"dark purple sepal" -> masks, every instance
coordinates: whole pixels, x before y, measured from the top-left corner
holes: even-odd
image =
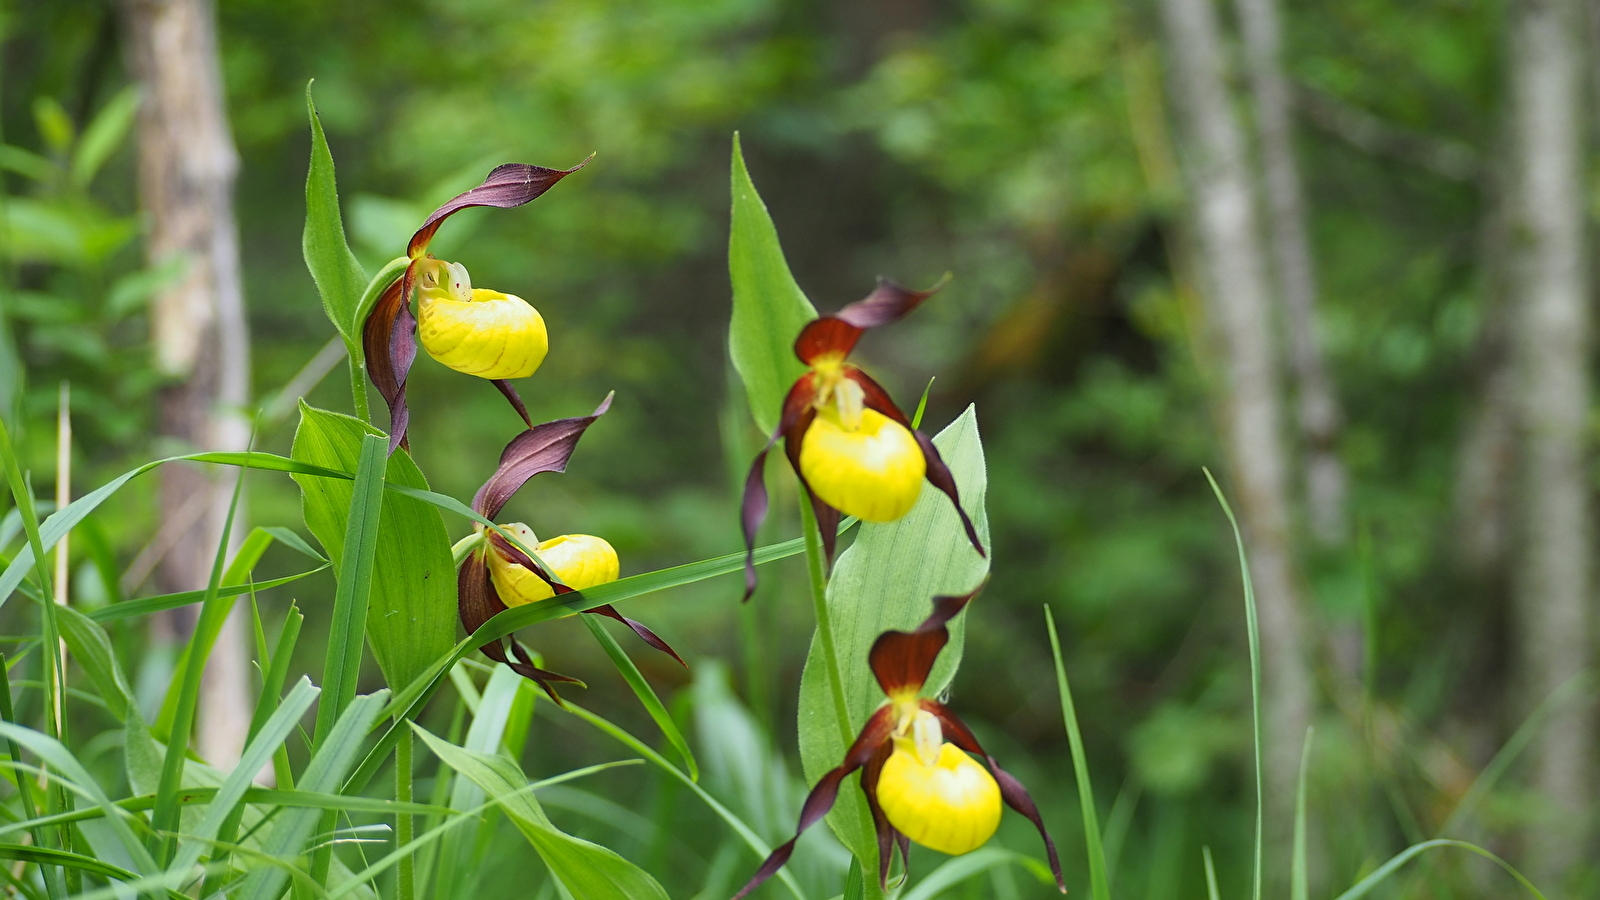
[[[741,601],[748,601],[756,588],[757,580],[754,558],[756,534],[768,511],[769,499],[764,480],[764,466],[767,455],[780,438],[785,440],[787,446],[792,440],[796,448],[814,413],[810,408],[815,398],[814,379],[812,373],[807,373],[795,382],[786,396],[780,422],[764,447],[755,457],[746,479],[741,505],[741,527],[746,546],[745,579],[747,585]],[[791,463],[798,476],[799,468],[791,455]]]
[[[863,389],[863,405],[880,413],[911,430],[924,455],[927,480],[952,499],[973,548],[980,556],[987,557],[973,523],[960,504],[958,489],[953,476],[930,438],[919,430],[911,429],[910,420],[879,384],[859,368],[847,365],[844,369],[844,375]]]
[[[795,343],[795,352],[801,361],[809,364],[822,355],[834,353],[844,356],[849,354],[864,331],[897,321],[941,289],[948,280],[948,275],[926,292],[909,289],[888,279],[880,278],[874,291],[864,299],[848,305],[836,313],[816,319],[803,328]]]
[[[963,750],[983,757],[998,785],[1003,802],[1029,819],[1039,832],[1045,845],[1049,864],[1060,892],[1068,893],[1056,848],[1036,805],[1023,785],[1013,776],[1002,769],[993,757],[983,749],[969,728],[953,713],[937,701],[925,700],[921,702],[921,708],[934,714],[940,721],[944,738]]]
[[[887,741],[879,746],[863,768],[860,783],[873,823],[879,855],[879,867],[880,887],[887,893],[889,875],[897,839],[905,838],[889,822],[877,798],[877,788],[882,769],[894,749],[892,742]],[[902,858],[908,868],[909,858],[902,847]]]
[[[503,450],[497,469],[474,496],[472,508],[487,519],[494,519],[513,495],[533,476],[548,472],[563,472],[580,439],[588,427],[608,410],[614,394],[609,394],[592,415],[557,420],[532,427],[511,440]]]
[[[944,462],[932,440],[920,430],[915,430],[913,434],[924,454],[927,480],[951,499],[973,548],[982,557],[987,558],[987,553],[980,540],[974,524],[961,505],[958,488],[952,473]]]
[[[491,618],[506,608],[493,585],[488,568],[479,555],[475,553],[466,560],[458,572],[458,615],[469,636]],[[537,667],[524,649],[513,641],[513,649],[518,661],[508,659],[501,639],[479,646],[480,651],[492,660],[508,666],[519,674],[539,684],[558,706],[563,704],[553,685],[554,681],[582,685],[577,679]]]
[[[842,765],[824,774],[805,799],[794,837],[772,851],[752,879],[732,899],[740,900],[778,871],[791,856],[796,842],[802,833],[817,822],[822,820],[835,803],[840,785],[847,776],[868,763],[881,745],[888,742],[894,727],[892,708],[885,706],[876,711],[868,720],[855,741],[847,751]]]
[[[453,198],[433,211],[412,238],[408,247],[408,255],[415,259],[422,256],[433,236],[445,219],[462,209],[473,207],[513,208],[527,203],[539,197],[566,176],[582,168],[594,157],[592,155],[570,169],[560,170],[519,163],[509,163],[498,166],[491,171],[483,183]]]
[[[405,382],[416,353],[415,321],[410,312],[407,300],[414,262],[404,275],[389,285],[380,296],[363,324],[362,339],[365,362],[369,378],[378,390],[390,412],[389,450],[391,454],[399,447],[407,445],[406,434],[409,416],[405,396]]]
[[[912,631],[891,630],[883,633],[875,641],[869,652],[869,665],[885,694],[891,696],[907,692],[914,694],[924,685],[940,653],[949,641],[948,623],[983,589],[981,585],[964,595],[938,596],[932,600],[933,612]]]

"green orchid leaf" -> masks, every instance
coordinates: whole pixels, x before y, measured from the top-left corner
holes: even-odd
[[[753,416],[762,433],[771,434],[778,423],[784,398],[793,382],[806,371],[791,349],[803,326],[818,315],[790,272],[770,216],[746,170],[738,135],[734,135],[732,157],[732,208],[729,247],[729,270],[734,298],[729,343],[733,363],[741,377]]]
[[[361,347],[360,323],[355,320],[355,313],[367,283],[367,276],[347,244],[339,204],[333,159],[312,98],[311,86],[308,82],[306,96],[312,139],[312,149],[306,185],[306,217],[303,234],[303,255],[321,297],[326,313],[349,347]]]
[[[667,900],[667,893],[648,873],[609,849],[562,832],[551,823],[531,791],[527,790],[529,781],[517,765],[506,757],[464,749],[441,739],[414,725],[415,731],[442,762],[473,783],[489,797],[497,799],[502,809],[528,840],[556,878],[574,897],[622,900]]]
[[[407,684],[455,646],[456,597],[450,541],[439,511],[425,502],[387,490],[381,506],[365,635],[389,685],[399,687]],[[294,459],[319,467],[344,472],[355,471],[364,436],[382,434],[355,418],[302,405],[300,422],[291,452]],[[293,474],[301,488],[305,522],[332,561],[342,560],[353,482],[342,479]],[[428,483],[406,453],[396,453],[388,458],[386,479],[390,484],[425,490]]]
[[[929,615],[933,596],[963,594],[977,587],[987,575],[990,563],[972,548],[948,496],[926,485],[912,511],[898,521],[883,524],[863,523],[853,544],[839,556],[828,586],[827,599],[853,732],[885,699],[867,663],[869,650],[880,634],[891,629],[911,630]],[[842,761],[845,751],[835,719],[829,676],[818,640],[814,636],[801,679],[799,709],[800,752],[808,785]],[[987,480],[974,407],[970,407],[933,440],[957,481],[962,501],[987,547],[988,524],[984,509]],[[842,790],[828,824],[870,872],[876,872],[876,840],[854,775]],[[950,685],[963,654],[965,615],[949,623],[950,638],[924,688],[924,696],[936,697]],[[869,896],[877,892],[875,879],[868,879]]]

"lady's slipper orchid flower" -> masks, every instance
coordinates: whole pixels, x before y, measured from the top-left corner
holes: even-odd
[[[427,255],[427,248],[437,230],[451,214],[470,207],[512,208],[533,201],[567,175],[585,166],[587,160],[568,170],[557,170],[520,163],[504,164],[493,169],[483,183],[455,197],[432,212],[408,243],[408,268],[382,293],[363,324],[363,343],[370,376],[390,409],[390,452],[405,444],[409,415],[405,394],[407,375],[416,355],[418,339],[433,358],[453,369],[493,381],[531,429],[526,409],[507,379],[530,376],[542,362],[548,350],[548,336],[541,315],[522,298],[472,286],[466,267]],[[417,314],[412,314],[410,302],[414,290],[417,298]]]
[[[865,330],[899,320],[943,287],[943,281],[926,291],[915,291],[883,278],[869,297],[807,323],[794,343],[794,352],[810,369],[793,384],[785,399],[779,425],[753,463],[745,485],[741,520],[746,544],[746,601],[755,590],[754,541],[769,506],[763,471],[767,453],[781,437],[791,466],[805,487],[821,531],[827,558],[831,563],[842,514],[873,522],[893,521],[908,513],[919,497],[924,478],[952,499],[975,551],[986,556],[970,517],[961,508],[957,485],[930,438],[917,429],[877,382],[845,360]]]
[[[971,852],[986,842],[998,828],[1001,802],[1026,816],[1040,832],[1059,890],[1066,891],[1056,849],[1027,790],[982,748],[968,727],[942,704],[919,696],[941,650],[949,640],[947,625],[976,594],[934,597],[932,614],[912,632],[890,631],[880,635],[869,652],[870,666],[888,699],[868,719],[840,766],[825,774],[804,801],[795,837],[772,851],[751,881],[733,899],[740,900],[778,871],[787,862],[801,833],[826,816],[836,800],[840,785],[851,772],[862,770],[861,784],[875,827],[879,851],[880,882],[886,886],[893,851],[897,845],[907,863],[910,840],[951,855]],[[979,755],[987,762],[987,771],[967,754]]]
[[[500,527],[515,537],[515,543],[499,532],[477,526],[476,546],[462,563],[458,575],[458,616],[469,635],[496,614],[512,606],[541,602],[558,595],[617,580],[620,566],[615,550],[604,539],[589,535],[562,535],[539,543],[525,523],[514,523]],[[533,476],[548,472],[563,472],[585,429],[607,411],[612,400],[609,395],[592,415],[546,422],[522,432],[505,447],[497,469],[475,495],[471,507],[486,519],[493,520],[516,492]],[[500,639],[480,647],[484,654],[538,683],[558,703],[562,702],[552,685],[557,682],[582,684],[576,679],[538,667],[526,649],[514,639],[510,642],[515,661],[508,659]],[[620,614],[610,604],[588,611],[623,622],[650,645],[684,663],[672,648],[645,626]]]

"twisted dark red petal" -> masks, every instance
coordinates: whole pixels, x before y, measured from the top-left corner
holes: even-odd
[[[818,318],[803,328],[794,346],[797,357],[808,365],[819,356],[829,353],[848,355],[865,330],[896,321],[910,312],[943,287],[949,278],[943,279],[933,287],[925,291],[912,290],[887,279],[880,278],[874,291],[862,300],[848,305],[835,314]]]
[[[843,763],[823,776],[810,792],[803,805],[795,836],[771,852],[752,879],[732,899],[740,900],[778,871],[791,856],[796,842],[802,833],[824,817],[836,801],[839,787],[845,777],[868,763],[881,745],[887,743],[894,728],[892,709],[886,706],[876,711],[868,720],[855,741],[847,751]]]
[[[453,198],[433,211],[412,238],[408,247],[408,255],[415,259],[422,256],[433,236],[445,219],[462,209],[473,207],[511,208],[525,204],[539,197],[567,175],[579,170],[592,159],[592,155],[570,169],[560,170],[519,163],[503,164],[492,170],[483,183]]]
[[[769,502],[764,480],[764,465],[768,453],[781,437],[797,446],[811,420],[812,413],[811,406],[815,399],[814,376],[808,372],[796,381],[786,396],[780,422],[766,444],[754,459],[746,480],[741,506],[741,527],[746,546],[745,580],[746,587],[742,600],[748,601],[756,588],[757,580],[754,557],[756,535],[768,511]],[[798,475],[799,466],[790,459]]]
[[[505,559],[529,570],[551,587],[556,595],[576,592],[573,588],[557,580],[530,557],[497,532],[491,532],[488,539],[491,547]],[[584,612],[613,618],[627,626],[650,646],[670,656],[681,665],[688,669],[687,664],[669,644],[640,622],[621,615],[610,603]]]
[[[932,614],[912,631],[887,631],[876,639],[869,653],[869,664],[883,691],[892,697],[895,693],[920,691],[936,661],[938,655],[949,641],[948,624],[982,588],[982,584],[967,594],[934,597]]]
[[[958,489],[952,474],[929,437],[919,430],[911,430],[924,455],[927,480],[951,499],[974,549],[981,556],[987,556],[972,521],[961,506]],[[863,405],[880,413],[911,429],[910,421],[879,384],[859,368],[846,365],[843,374],[863,389]]]
[[[493,586],[487,567],[478,554],[472,554],[463,564],[458,573],[458,615],[469,636],[496,614],[507,609]],[[506,665],[521,675],[539,684],[558,706],[563,704],[552,683],[561,682],[583,685],[580,680],[535,666],[526,650],[513,641],[513,649],[519,661],[508,660],[501,640],[497,639],[478,648],[491,659]]]
[[[621,615],[610,603],[587,611],[586,614],[596,614],[608,617],[620,622],[629,627],[632,631],[653,648],[671,657],[681,665],[688,669],[687,664],[668,643],[655,634],[652,630],[635,620]]]
[[[999,787],[1002,798],[1006,804],[1029,819],[1037,828],[1045,844],[1049,864],[1061,894],[1067,891],[1056,848],[1048,832],[1036,805],[1023,785],[1013,776],[1001,769],[995,759],[984,750],[968,727],[943,705],[931,700],[922,700],[920,706],[940,719],[944,738],[963,750],[982,756],[985,760]]]
[[[886,893],[894,849],[898,842],[905,842],[907,838],[890,824],[877,798],[877,788],[882,768],[894,750],[892,742],[885,742],[879,746],[862,770],[861,785],[872,818],[878,846],[880,885]],[[909,858],[906,845],[901,843],[902,859],[909,868]]]
[[[547,472],[563,472],[579,440],[590,425],[608,410],[614,394],[609,394],[592,415],[562,419],[535,426],[523,432],[509,442],[503,451],[497,469],[475,495],[472,505],[474,510],[489,520],[495,518],[514,494],[533,476]]]
[[[390,412],[390,453],[407,444],[406,431],[409,416],[405,398],[405,381],[416,352],[413,318],[407,304],[415,261],[405,271],[404,275],[390,284],[380,296],[364,322],[362,338],[365,361],[369,377],[383,398]]]

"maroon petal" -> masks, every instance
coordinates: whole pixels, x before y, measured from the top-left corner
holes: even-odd
[[[483,183],[451,199],[431,213],[409,243],[408,255],[415,259],[422,256],[433,236],[445,219],[462,209],[483,206],[501,208],[511,208],[525,204],[537,198],[564,177],[582,168],[592,157],[567,170],[559,170],[518,163],[503,164],[492,170]]]
[[[943,705],[931,700],[923,700],[920,706],[940,719],[944,738],[964,750],[984,757],[999,787],[1002,798],[1008,806],[1027,817],[1037,828],[1045,844],[1049,863],[1061,893],[1067,892],[1056,848],[1046,828],[1036,805],[1023,785],[1014,777],[1000,768],[994,758],[985,751],[967,726]]]
[[[929,297],[941,289],[948,280],[948,276],[926,292],[913,290],[881,277],[877,287],[867,298],[848,305],[835,314],[814,320],[803,329],[795,344],[795,352],[802,362],[809,364],[819,356],[829,353],[848,354],[865,330],[896,321],[913,310]]]
[[[553,685],[555,683],[569,683],[582,687],[586,687],[585,683],[578,679],[538,667],[525,647],[513,639],[512,648],[517,658],[516,662],[502,660],[515,672],[536,682],[558,706],[565,708],[565,704]]]
[[[842,366],[844,376],[857,384],[863,391],[863,405],[880,413],[909,429],[911,428],[911,421],[892,399],[885,389],[858,367],[851,365]]]
[[[458,615],[469,636],[496,614],[507,609],[493,585],[487,566],[475,553],[465,561],[458,573]],[[490,659],[508,666],[518,673],[538,683],[559,706],[562,702],[551,683],[562,682],[583,685],[577,679],[543,669],[535,665],[526,650],[513,641],[513,650],[519,659],[515,662],[507,658],[502,641],[497,639],[478,648]]]
[[[534,427],[526,407],[524,403],[512,385],[505,379],[491,380],[495,386],[507,399],[529,429]]]
[[[508,444],[502,453],[497,470],[479,490],[473,500],[472,508],[489,520],[495,518],[518,489],[535,475],[547,472],[562,472],[586,429],[609,409],[614,393],[608,395],[592,415],[562,419],[535,426],[521,433]]]
[[[869,653],[869,664],[883,691],[890,696],[900,692],[916,692],[921,690],[938,656],[949,640],[948,624],[982,588],[983,584],[964,595],[934,597],[933,612],[913,631],[887,631],[876,639]]]
[[[756,535],[768,511],[769,502],[764,480],[764,466],[767,454],[780,438],[797,447],[805,429],[809,427],[813,413],[811,407],[815,397],[814,380],[812,373],[807,373],[797,380],[786,396],[780,422],[764,447],[756,456],[747,476],[741,506],[741,526],[747,549],[745,569],[746,588],[742,601],[748,601],[756,588],[757,582],[754,557]],[[795,473],[799,472],[798,464],[791,458]]]
[[[415,266],[414,261],[402,277],[390,284],[380,296],[363,325],[363,350],[369,377],[390,410],[390,453],[406,443],[406,433],[409,416],[405,398],[405,386],[408,373],[416,354],[415,321],[410,312],[407,300]]]
[[[980,540],[973,523],[961,505],[957,486],[953,475],[942,459],[937,448],[929,437],[919,430],[912,431],[924,454],[927,480],[950,498],[960,518],[973,549],[981,556],[987,558],[987,553]]]
[[[877,788],[882,768],[894,749],[892,742],[885,742],[879,746],[862,770],[861,785],[872,819],[877,840],[879,854],[880,886],[886,892],[894,849],[897,844],[908,839],[890,824],[877,798]],[[909,867],[909,857],[906,845],[902,844],[902,859]]]
[[[588,611],[586,613],[602,615],[616,620],[626,625],[648,644],[654,648],[670,656],[680,664],[687,668],[687,663],[662,639],[650,629],[639,622],[623,616],[612,605],[608,604]]]
[[[768,856],[752,879],[732,899],[740,900],[773,875],[787,862],[800,835],[826,815],[836,800],[839,787],[845,777],[868,763],[881,745],[887,743],[894,728],[892,709],[886,706],[873,713],[847,752],[843,764],[825,774],[813,788],[804,802],[795,836],[777,848]]]

